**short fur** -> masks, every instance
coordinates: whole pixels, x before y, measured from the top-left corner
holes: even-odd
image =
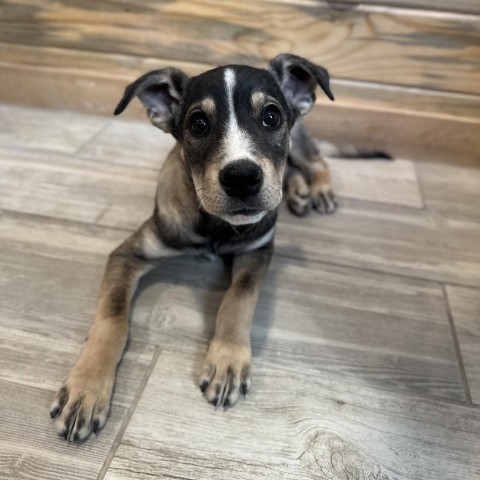
[[[298,215],[305,215],[312,207],[320,213],[331,213],[337,208],[330,188],[328,168],[300,119],[314,104],[317,84],[332,101],[327,70],[300,57],[284,54],[274,58],[266,70],[244,66],[232,65],[214,69],[192,78],[177,69],[169,68],[148,73],[129,85],[115,112],[120,114],[136,95],[140,98],[153,125],[173,135],[177,142],[164,163],[159,179],[154,212],[141,228],[111,253],[105,271],[96,313],[78,360],[54,399],[51,410],[58,434],[69,441],[82,441],[106,424],[117,367],[127,341],[129,304],[139,279],[162,260],[183,253],[227,255],[233,256],[232,283],[226,292],[217,315],[215,334],[209,346],[199,379],[199,387],[208,401],[216,406],[232,406],[249,390],[251,383],[251,361],[250,332],[261,283],[271,259],[277,211],[285,184],[289,208]]]

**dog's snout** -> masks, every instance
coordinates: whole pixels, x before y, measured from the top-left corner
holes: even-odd
[[[219,174],[219,179],[222,186],[228,196],[238,198],[243,200],[256,194],[259,192],[263,182],[263,173],[261,168],[253,162],[249,160],[240,160],[233,162],[222,169]]]

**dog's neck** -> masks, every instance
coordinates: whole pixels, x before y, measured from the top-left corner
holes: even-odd
[[[201,210],[201,218],[197,226],[197,232],[204,238],[208,239],[208,248],[213,253],[221,255],[239,253],[261,247],[270,242],[273,238],[278,209],[274,209],[257,222],[243,225],[232,225],[225,221],[211,215],[206,212]]]

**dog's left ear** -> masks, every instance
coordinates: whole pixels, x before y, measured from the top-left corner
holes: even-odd
[[[315,101],[316,97],[315,92],[318,84],[332,102],[334,98],[329,86],[329,75],[327,70],[320,66],[316,65],[305,59],[291,54],[280,54],[271,61],[268,68],[275,78],[287,100],[291,105],[297,115],[304,115],[310,111]]]
[[[188,76],[180,70],[173,68],[167,68],[147,73],[126,87],[124,95],[115,110],[113,115],[118,115],[123,112],[133,98],[137,95],[145,107],[149,118],[152,124],[157,127],[168,133],[172,132],[174,120],[188,80]]]

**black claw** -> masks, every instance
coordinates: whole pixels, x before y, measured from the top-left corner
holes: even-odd
[[[204,393],[208,386],[209,382],[206,380],[202,382],[199,387],[202,393]]]
[[[226,398],[224,402],[224,408],[226,408],[230,407],[231,403],[229,398]]]
[[[60,407],[58,406],[56,407],[52,410],[50,412],[50,417],[53,418],[57,417],[60,412]]]
[[[319,213],[329,215],[334,213],[337,207],[337,203],[334,197],[331,193],[323,194],[321,192],[315,202],[315,207]]]
[[[240,389],[241,394],[245,396],[248,392],[248,387],[246,383],[242,383]]]
[[[58,391],[57,395],[58,405],[59,408],[63,408],[66,404],[68,402],[69,396],[69,392],[68,387],[64,386]]]
[[[63,430],[59,435],[65,439],[63,440],[67,440],[68,439],[68,435],[69,433],[68,429]]]
[[[214,399],[210,401],[211,404],[216,407],[219,400],[219,397],[217,396],[216,395]]]
[[[82,409],[81,407],[78,413],[77,428],[77,430],[81,430],[85,424],[86,422],[86,420],[83,407]]]
[[[311,202],[309,202],[305,205],[302,207],[295,202],[287,202],[287,205],[291,213],[300,217],[303,217],[310,213],[311,207]]]
[[[78,401],[75,401],[71,408],[69,413],[65,421],[66,428],[67,432],[66,439],[70,437],[70,433],[71,433],[74,427],[78,412],[79,412],[81,404],[81,400],[76,400]]]
[[[97,433],[99,429],[99,421],[98,419],[93,421],[92,430],[94,434],[98,434]]]
[[[75,433],[73,439],[74,442],[77,442],[79,439],[79,434],[77,433]]]

